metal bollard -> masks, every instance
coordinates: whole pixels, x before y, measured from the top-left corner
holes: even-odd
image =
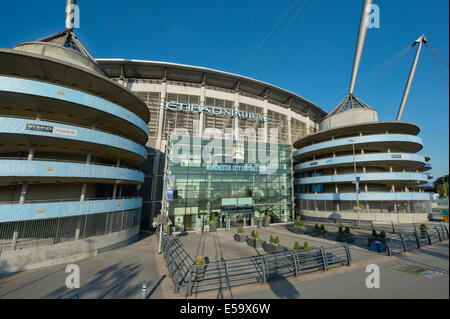
[[[144,280],[141,286],[142,295],[142,299],[146,299],[146,296],[147,282],[145,281]]]

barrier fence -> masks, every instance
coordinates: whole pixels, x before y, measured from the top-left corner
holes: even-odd
[[[139,225],[141,213],[140,208],[137,209],[107,213],[56,218],[20,221],[0,223],[0,256],[3,251],[24,249],[52,245],[64,242],[76,240],[121,231]]]
[[[201,292],[222,289],[242,285],[260,282],[264,283],[273,278],[292,276],[298,276],[304,273],[321,270],[325,270],[343,265],[351,265],[351,256],[347,243],[325,247],[315,247],[304,250],[291,250],[280,253],[270,254],[241,258],[215,261],[197,265],[186,252],[177,238],[163,234],[162,239],[162,244],[165,262],[169,271],[169,275],[174,281],[174,291],[179,292],[181,287],[186,287],[186,296],[191,296],[193,292]]]
[[[448,230],[447,225],[441,224],[439,225],[432,226],[425,229],[420,229],[415,231],[407,232],[394,233],[389,235],[386,239],[387,252],[389,256],[400,253],[409,251],[411,249],[415,248],[419,248],[441,242],[449,238],[448,235]]]

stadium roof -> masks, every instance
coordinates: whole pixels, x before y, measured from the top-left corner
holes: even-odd
[[[238,89],[241,92],[257,96],[262,98],[266,96],[269,101],[284,107],[290,107],[295,111],[303,115],[309,116],[314,120],[318,122],[327,116],[328,113],[315,104],[296,94],[267,83],[254,79],[239,75],[207,68],[166,62],[138,60],[114,59],[95,59],[109,77],[116,78],[122,77],[136,79],[155,79],[186,82],[209,85],[232,90]]]

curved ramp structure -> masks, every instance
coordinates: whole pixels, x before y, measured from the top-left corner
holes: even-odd
[[[139,230],[142,200],[137,194],[144,181],[144,174],[138,170],[147,157],[146,144],[148,137],[149,112],[145,103],[129,90],[106,77],[103,70],[81,45],[71,30],[67,30],[37,41],[19,44],[13,49],[0,49],[0,268],[12,270],[30,266],[35,263],[68,257],[67,249],[78,254],[131,240]],[[37,246],[46,246],[47,255],[35,259],[32,249]]]

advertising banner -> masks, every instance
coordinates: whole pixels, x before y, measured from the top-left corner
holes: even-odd
[[[173,201],[174,180],[174,175],[167,175],[166,178],[166,188],[165,197],[165,201]]]

